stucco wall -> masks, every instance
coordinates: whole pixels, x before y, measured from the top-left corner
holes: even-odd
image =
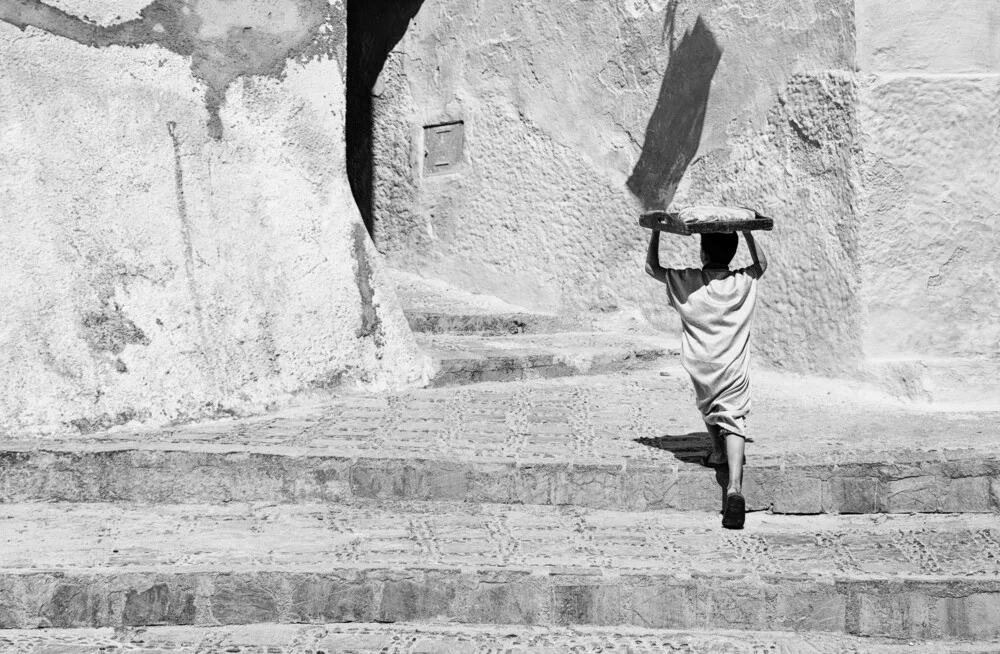
[[[150,424],[263,409],[302,394],[357,384],[386,388],[419,379],[421,361],[351,197],[344,166],[344,12],[339,0],[282,0],[276,3],[235,0],[158,1],[152,4],[91,0],[63,0],[57,5],[0,0],[0,303],[4,307],[0,335],[0,429],[21,433],[95,429],[133,421]]]
[[[863,295],[867,318],[864,341],[867,355],[905,382],[911,395],[964,399],[985,393],[1000,398],[1000,229],[1000,6],[990,0],[937,2],[905,0],[858,0],[859,60],[862,66],[858,166],[862,181],[860,199],[863,222]]]
[[[706,0],[551,3],[540,0],[492,1],[439,0],[425,2],[376,83],[375,241],[393,265],[532,307],[564,313],[634,311],[669,330],[678,326],[657,285],[642,274],[647,233],[636,225],[642,207],[699,203],[748,204],[776,218],[778,229],[760,238],[774,264],[762,289],[757,324],[757,352],[771,365],[803,370],[838,371],[854,368],[860,355],[858,248],[851,159],[856,125],[854,2],[843,0],[712,2]],[[464,161],[455,175],[428,176],[423,168],[423,125],[462,119],[467,133]],[[669,238],[662,249],[664,263],[697,266],[697,239]]]
[[[992,0],[856,0],[857,9],[858,63],[862,71],[889,73],[938,73],[952,75],[967,73],[996,73],[1000,67],[1000,6]]]

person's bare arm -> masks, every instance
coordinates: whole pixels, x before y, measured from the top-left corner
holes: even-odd
[[[666,270],[660,265],[659,258],[659,243],[660,231],[653,230],[651,236],[647,254],[647,258],[645,268],[646,273],[662,283],[666,283]]]
[[[743,235],[748,247],[753,262],[759,266],[762,274],[766,270],[768,263],[765,254],[760,250],[758,248],[754,238],[750,231],[743,231]]]

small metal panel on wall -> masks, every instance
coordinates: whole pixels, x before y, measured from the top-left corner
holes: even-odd
[[[441,175],[458,172],[463,159],[464,144],[465,138],[463,121],[454,121],[424,127],[424,155],[423,176],[430,176]]]

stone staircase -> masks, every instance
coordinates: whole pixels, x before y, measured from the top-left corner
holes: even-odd
[[[431,385],[435,387],[493,381],[516,381],[587,374],[600,374],[647,367],[663,358],[676,358],[680,349],[677,341],[649,331],[625,333],[597,329],[592,321],[565,318],[517,307],[490,296],[467,292],[437,280],[432,280],[399,271],[392,271],[391,278],[404,307],[404,312],[419,345],[436,363]]]
[[[755,375],[754,443],[748,446],[746,492],[751,512],[741,533],[720,529],[721,474],[695,463],[707,444],[687,380],[667,341],[640,332],[617,334],[524,311],[474,313],[466,302],[446,305],[437,318],[402,293],[411,325],[456,326],[457,334],[419,332],[439,352],[471,352],[460,375],[442,354],[435,386],[389,395],[349,395],[269,415],[140,432],[116,431],[27,442],[6,438],[0,450],[0,651],[455,652],[999,652],[1000,638],[1000,456],[995,452],[997,413],[923,410],[866,391],[760,371]]]
[[[298,625],[272,624],[201,627],[172,626],[143,628],[14,630],[0,631],[0,652],[60,654],[105,654],[109,652],[221,652],[236,654],[252,654],[288,652],[325,654],[362,653],[477,654],[502,652],[506,654],[545,654],[626,652],[632,654],[659,654],[663,652],[732,653],[907,654],[983,654],[994,651],[981,643],[926,641],[898,641],[867,637],[850,637],[818,632],[751,632],[736,630],[693,631],[620,627],[561,627],[422,624],[364,624],[346,623],[335,625]]]

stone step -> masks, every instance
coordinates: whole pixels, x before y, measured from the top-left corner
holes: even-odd
[[[657,630],[632,627],[547,627],[516,625],[395,624],[363,623],[298,625],[276,624],[235,625],[220,627],[195,627],[191,626],[135,628],[12,630],[0,631],[0,651],[30,652],[37,654],[103,654],[138,650],[148,654],[225,652],[229,654],[301,654],[308,651],[318,654],[409,652],[416,654],[481,654],[485,652],[503,652],[507,654],[597,654],[601,652],[627,652],[631,654],[660,654],[666,651],[695,652],[703,654],[800,654],[805,651],[817,654],[983,654],[1000,652],[1000,644],[993,642],[905,641],[825,633],[716,630]]]
[[[411,329],[417,333],[500,335],[532,334],[574,331],[589,327],[585,321],[532,310],[506,302],[490,295],[470,292],[441,280],[427,278],[397,270],[390,270],[389,276]]]
[[[423,503],[363,502],[333,506],[199,505],[128,507],[117,505],[9,505],[0,507],[4,538],[0,545],[0,628],[105,627],[169,624],[217,625],[263,623],[445,621],[473,624],[635,626],[641,628],[775,630],[837,633],[905,639],[995,639],[1000,637],[1000,524],[994,516],[750,516],[744,532],[722,531],[717,516],[620,513],[569,508]]]
[[[508,382],[587,374],[608,373],[648,366],[666,357],[677,357],[679,350],[678,342],[668,339],[598,333],[571,332],[554,335],[491,337],[417,334],[417,344],[434,360],[436,368],[430,385],[434,387],[497,381]]]
[[[677,370],[650,371],[410,391],[386,396],[348,395],[323,404],[298,407],[262,417],[195,424],[158,430],[102,432],[59,436],[43,440],[0,440],[0,502],[300,503],[374,499],[428,500],[551,505],[569,504],[610,510],[719,512],[724,473],[697,465],[709,443],[686,381]],[[846,397],[802,379],[790,381],[763,373],[755,377],[755,407],[750,425],[758,440],[748,445],[745,491],[750,509],[792,514],[833,513],[990,512],[1000,511],[1000,457],[995,450],[998,416],[993,413],[937,413]]]
[[[322,448],[234,444],[158,443],[126,442],[83,447],[67,444],[0,446],[0,502],[99,502],[160,503],[257,501],[278,503],[335,502],[353,499],[384,499],[562,505],[630,511],[721,511],[725,470],[710,470],[684,460],[653,461],[624,458],[616,462],[556,458],[546,461],[493,457],[434,458],[433,444],[422,454],[413,451],[420,445],[412,440],[395,449],[385,441],[370,446],[345,439],[346,451],[336,446],[338,439],[322,439]],[[785,465],[764,461],[747,465],[744,490],[748,510],[787,514],[950,513],[995,513],[1000,511],[1000,458],[981,459],[976,452],[961,452],[944,459],[931,452],[925,457],[887,463],[875,461],[830,462],[814,465]],[[703,447],[687,444],[693,459]],[[686,456],[680,443],[675,445],[678,456]]]
[[[524,312],[480,313],[469,312],[460,314],[429,310],[404,309],[404,314],[412,332],[427,334],[478,335],[492,336],[530,334],[542,334],[577,331],[586,326],[577,321],[553,315]]]

